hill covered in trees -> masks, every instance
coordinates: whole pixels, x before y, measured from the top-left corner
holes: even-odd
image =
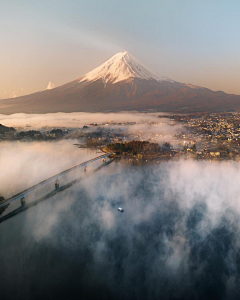
[[[108,144],[108,146],[107,146],[109,150],[115,151],[120,154],[126,153],[127,154],[135,155],[139,154],[144,155],[158,154],[162,151],[161,150],[160,146],[156,143],[151,143],[147,141],[129,141],[131,142],[122,143],[118,143]]]
[[[0,134],[4,134],[10,132],[15,132],[16,130],[12,127],[8,127],[1,124],[0,125]]]

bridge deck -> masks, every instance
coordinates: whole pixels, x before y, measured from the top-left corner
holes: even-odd
[[[6,215],[1,217],[0,219],[0,223],[1,223],[23,212],[31,208],[44,201],[69,188],[75,184],[81,181],[83,179],[76,179],[62,186],[58,189],[53,191],[42,197],[25,205],[26,206],[21,206]],[[115,160],[116,159],[111,159],[110,161],[106,162],[100,166],[91,173],[88,175],[90,175],[93,173],[98,171],[109,164]]]
[[[9,204],[12,202],[22,198],[28,194],[29,193],[41,186],[59,178],[67,174],[76,169],[81,167],[86,166],[91,163],[100,159],[102,159],[109,156],[113,154],[115,152],[110,152],[94,158],[83,163],[77,165],[62,172],[50,177],[50,178],[47,179],[42,181],[39,183],[11,197],[0,202],[0,208]]]

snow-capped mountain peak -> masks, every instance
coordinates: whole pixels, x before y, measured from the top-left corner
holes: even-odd
[[[143,65],[133,56],[126,52],[120,52],[100,66],[82,77],[58,87],[48,90],[32,94],[11,99],[6,99],[0,100],[0,107],[1,113],[7,114],[20,113],[49,113],[62,111],[63,112],[106,112],[137,111],[175,112],[182,113],[230,111],[228,110],[240,111],[240,96],[226,94],[222,92],[215,92],[208,89],[171,80],[156,73]]]
[[[105,87],[108,82],[115,83],[132,78],[138,78],[150,80],[155,80],[160,82],[163,81],[169,81],[173,82],[172,80],[166,77],[162,76],[151,70],[147,67],[142,64],[133,56],[126,51],[124,52],[120,52],[116,54],[107,61],[98,67],[88,73],[82,78],[81,78],[80,82],[87,81],[95,81],[102,78]]]

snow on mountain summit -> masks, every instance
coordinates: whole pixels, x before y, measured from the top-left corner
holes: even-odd
[[[150,80],[155,80],[160,82],[163,81],[169,81],[173,82],[172,80],[166,77],[162,76],[151,70],[147,67],[141,64],[136,58],[125,51],[126,52],[120,52],[116,54],[107,61],[98,67],[88,73],[82,78],[81,78],[80,82],[87,81],[95,81],[101,78],[105,86],[108,82],[111,83],[115,83],[132,78],[138,78]]]

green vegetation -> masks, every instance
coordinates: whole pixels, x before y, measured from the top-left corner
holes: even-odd
[[[87,147],[94,147],[104,145],[108,142],[106,141],[108,140],[100,138],[96,138],[92,137],[93,138],[88,138],[87,141]]]
[[[27,137],[31,138],[35,138],[37,137],[38,139],[42,139],[43,137],[42,138],[42,133],[39,131],[32,130],[28,131],[25,131],[21,132],[18,134],[19,138],[27,138]]]
[[[107,146],[109,150],[115,151],[121,154],[124,153],[133,154],[131,155],[141,154],[143,155],[156,154],[160,153],[161,150],[159,145],[156,143],[151,143],[147,141],[132,141],[130,142],[122,143],[118,143],[108,144],[108,146]]]
[[[12,127],[7,127],[1,124],[0,125],[0,134],[3,134],[11,132],[15,132],[16,130]]]

